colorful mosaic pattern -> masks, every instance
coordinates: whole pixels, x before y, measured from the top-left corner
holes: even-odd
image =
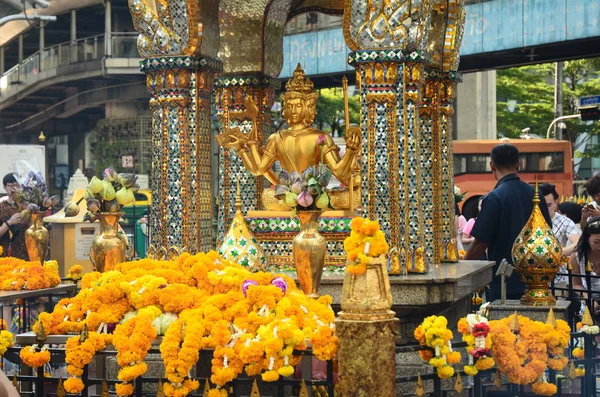
[[[300,223],[297,218],[283,217],[261,218],[256,218],[248,217],[246,220],[252,232],[264,234],[272,233],[278,235],[289,233],[295,236],[300,230]],[[332,234],[345,233],[349,235],[350,231],[350,225],[352,218],[329,218],[325,217],[319,219],[319,232],[325,236]]]
[[[244,102],[247,96],[256,97],[263,111],[258,121],[258,135],[260,140],[264,140],[272,131],[270,112],[274,99],[274,91],[281,85],[278,81],[259,74],[248,76],[225,76],[215,80],[216,94],[216,100],[220,132],[223,131],[226,124],[231,128],[239,126],[242,132],[249,133],[252,127],[251,121],[243,118]],[[217,242],[222,241],[227,222],[233,215],[235,187],[239,180],[243,207],[249,210],[259,209],[261,205],[261,198],[264,185],[262,177],[255,177],[247,170],[239,156],[232,150],[219,147],[219,207],[217,235]],[[226,102],[229,109],[227,121],[224,117],[224,108]]]
[[[354,51],[361,49],[425,49],[429,28],[432,2],[428,0],[402,0],[391,2],[367,0],[347,0],[345,9],[343,29],[346,42],[350,49]]]
[[[253,271],[266,270],[266,258],[260,245],[249,228],[241,211],[242,206],[239,194],[236,201],[236,213],[227,232],[224,237],[223,242],[218,251],[223,257],[248,268]]]
[[[195,59],[188,57],[149,58],[141,63],[142,69],[147,75],[147,86],[151,94],[150,106],[153,112],[152,136],[154,149],[152,175],[153,205],[151,211],[151,229],[150,236],[151,244],[157,249],[161,247],[171,247],[186,248],[192,252],[213,248],[211,221],[212,217],[212,193],[210,159],[199,155],[201,150],[210,153],[210,102],[206,100],[210,97],[213,70],[204,70],[201,65],[218,65],[217,61]]]

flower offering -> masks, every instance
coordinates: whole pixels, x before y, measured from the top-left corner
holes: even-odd
[[[344,240],[344,247],[348,260],[347,271],[352,274],[364,274],[366,271],[366,267],[370,257],[378,257],[387,253],[389,248],[385,238],[385,234],[380,229],[379,222],[359,217],[355,217],[351,223],[351,235]]]

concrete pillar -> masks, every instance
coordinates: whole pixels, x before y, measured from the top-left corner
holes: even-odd
[[[22,34],[18,36],[18,63],[22,63],[24,57],[23,42],[23,36]]]
[[[112,30],[111,11],[111,0],[105,0],[105,56],[112,56],[112,41],[111,34]]]
[[[39,29],[39,48],[41,52],[45,47],[45,29],[43,25],[41,25]]]
[[[75,43],[75,42],[77,38],[76,19],[76,11],[77,10],[73,9],[71,11],[71,24],[70,29],[71,43]]]
[[[457,139],[461,140],[470,139],[497,139],[496,116],[496,71],[489,71],[466,74],[463,77],[463,83],[458,85],[457,96]]]

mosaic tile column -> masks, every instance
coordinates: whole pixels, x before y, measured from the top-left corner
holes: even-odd
[[[456,86],[458,82],[462,81],[462,75],[457,72],[449,72],[443,74],[440,83],[440,120],[439,124],[440,132],[439,144],[440,174],[439,183],[440,191],[435,193],[438,196],[443,198],[441,205],[441,210],[442,214],[453,215],[455,206],[454,191],[454,166],[452,146],[453,129],[452,118],[455,110],[454,105],[456,97]],[[446,262],[454,262],[458,261],[458,254],[456,241],[457,237],[457,233],[454,216],[444,216],[439,219],[439,223],[442,254],[441,261]]]
[[[388,237],[390,249],[397,254],[410,272],[427,272],[430,262],[424,254],[423,215],[420,204],[422,196],[431,201],[431,186],[427,192],[421,192],[423,187],[420,181],[420,169],[419,106],[424,75],[423,57],[419,52],[412,52],[408,58],[400,51],[358,51],[350,54],[350,63],[357,69],[357,82],[361,96],[361,125],[363,137],[362,158],[363,169],[362,196],[363,209],[368,217],[379,220]]]
[[[252,121],[244,116],[245,107],[244,102],[248,96],[255,98],[261,111],[259,115],[257,128],[259,141],[263,142],[274,131],[271,119],[271,109],[273,105],[275,91],[280,85],[279,81],[265,76],[225,76],[217,79],[215,83],[219,128],[223,132],[227,125],[229,129],[238,126],[244,133],[249,133],[252,127]],[[235,211],[235,193],[238,180],[240,185],[243,208],[245,212],[262,208],[261,198],[263,190],[269,182],[263,177],[255,177],[244,166],[241,157],[233,150],[219,147],[219,190],[218,241],[220,242]],[[226,104],[229,108],[229,119],[225,121],[223,110]]]
[[[431,200],[421,200],[421,208],[423,216],[423,231],[426,257],[430,263],[440,263],[443,256],[443,252],[440,235],[440,228],[436,225],[445,218],[441,208],[442,196],[440,196],[440,187],[441,183],[440,168],[441,161],[440,154],[440,117],[439,102],[440,98],[439,91],[439,72],[427,69],[425,73],[425,78],[419,112],[420,118],[420,147],[421,153],[420,160],[421,192],[432,190]]]
[[[153,115],[152,131],[153,149],[153,161],[151,177],[153,200],[150,217],[150,243],[154,250],[175,247],[179,249],[187,248],[191,252],[213,248],[212,233],[207,226],[208,219],[212,219],[212,187],[206,182],[210,172],[210,158],[206,161],[201,153],[210,142],[210,104],[204,100],[209,92],[213,73],[220,68],[220,62],[209,59],[201,59],[184,56],[172,56],[161,58],[149,58],[141,62],[141,70],[146,73],[147,87],[151,94],[150,105]]]

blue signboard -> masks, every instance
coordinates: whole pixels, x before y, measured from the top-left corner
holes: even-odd
[[[596,105],[600,105],[600,95],[595,95],[597,96],[592,96],[584,97],[580,98],[579,103],[580,101],[580,107],[583,107]]]

